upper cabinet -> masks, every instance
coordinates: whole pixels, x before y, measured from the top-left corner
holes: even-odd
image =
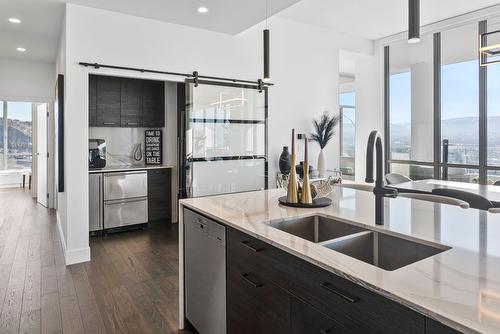
[[[97,77],[92,75],[89,78],[89,126],[97,126]]]
[[[121,79],[121,127],[136,127],[141,126],[142,122],[143,108],[142,109],[143,97],[143,80],[123,78],[125,79]]]
[[[143,126],[148,127],[163,127],[165,122],[165,112],[164,114],[165,106],[165,87],[164,82],[154,81],[149,80],[143,82]],[[157,125],[162,124],[159,126]]]
[[[121,85],[120,79],[118,78],[103,76],[98,76],[97,79],[96,97],[97,103],[97,126],[118,127],[120,126],[120,117]]]
[[[150,127],[157,128],[164,127],[165,123],[165,87],[164,82],[158,81],[124,78],[105,76],[89,75],[89,126],[106,127]]]

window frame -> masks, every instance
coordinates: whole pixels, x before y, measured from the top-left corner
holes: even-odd
[[[468,164],[448,163],[444,164],[441,159],[442,152],[441,145],[441,52],[441,32],[433,33],[433,122],[434,120],[433,131],[434,136],[433,143],[434,153],[432,162],[426,161],[390,159],[390,87],[390,45],[385,45],[383,50],[384,66],[383,70],[384,76],[384,149],[385,170],[389,173],[391,170],[391,164],[421,165],[434,167],[434,178],[438,179],[442,179],[442,167],[455,168],[466,168],[479,170],[479,184],[487,184],[487,176],[489,171],[500,171],[500,166],[492,166],[488,165],[487,153],[488,149],[487,136],[487,66],[480,66],[478,60],[479,74],[479,103],[478,107],[479,111],[479,159],[478,164]],[[479,34],[487,32],[487,20],[477,22],[478,26]]]

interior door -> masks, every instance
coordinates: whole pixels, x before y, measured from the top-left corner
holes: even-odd
[[[36,177],[37,183],[37,201],[42,205],[48,207],[47,172],[48,153],[47,144],[47,126],[48,124],[47,103],[36,105],[37,129],[37,151],[36,155],[37,163],[37,173]]]
[[[199,81],[197,86],[191,81],[187,79],[185,92],[186,106],[183,117],[182,131],[183,161],[181,167],[184,174],[182,178],[185,196],[192,197],[267,189],[267,87],[260,91],[256,85]]]

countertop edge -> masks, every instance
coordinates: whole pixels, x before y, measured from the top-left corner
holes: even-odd
[[[375,285],[369,283],[357,277],[347,274],[339,268],[328,265],[274,241],[253,231],[248,230],[238,225],[232,223],[214,215],[192,204],[184,202],[180,199],[179,204],[180,207],[186,207],[196,211],[206,216],[211,219],[218,221],[230,227],[252,236],[292,255],[300,258],[310,263],[361,286],[371,291],[379,294],[391,300],[409,308],[425,316],[463,333],[472,334],[481,333],[476,330],[466,326],[428,309],[423,306],[416,304],[400,296],[383,289]],[[180,220],[178,224],[184,224]],[[334,215],[330,217],[336,218]]]
[[[173,169],[174,167],[175,166],[166,165],[164,166],[144,166],[116,167],[111,167],[108,169],[104,168],[104,169],[87,170],[89,174],[104,173],[116,172],[131,171],[150,170],[155,169]]]

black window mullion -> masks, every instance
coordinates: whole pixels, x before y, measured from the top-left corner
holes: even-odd
[[[440,166],[441,158],[441,34],[438,32],[433,35],[433,96],[434,136],[434,178],[441,179],[441,170]]]
[[[390,166],[389,162],[390,158],[390,99],[390,49],[388,45],[384,47],[384,136],[385,148],[384,152],[385,168],[384,168],[386,173],[390,173]]]
[[[478,61],[479,71],[479,168],[479,184],[487,184],[487,172],[486,168],[487,164],[487,93],[486,89],[487,83],[487,66],[480,66]],[[478,26],[479,34],[487,33],[487,21],[483,20],[485,21],[480,21]]]

